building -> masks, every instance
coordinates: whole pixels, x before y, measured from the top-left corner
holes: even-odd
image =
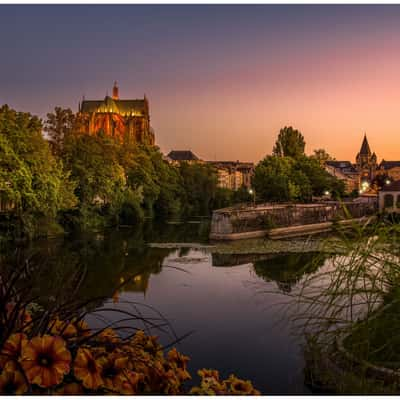
[[[82,123],[81,132],[89,134],[95,134],[102,130],[107,135],[114,137],[122,142],[143,144],[154,145],[155,141],[154,132],[150,125],[150,120],[149,103],[145,95],[142,99],[120,99],[119,94],[119,89],[115,81],[111,97],[107,95],[103,100],[87,100],[83,99],[79,106],[79,114]]]
[[[327,172],[339,179],[344,181],[346,190],[349,194],[350,193],[355,190],[359,191],[360,183],[360,175],[355,166],[351,162],[347,161],[327,161],[325,164],[325,168]]]
[[[382,175],[388,178],[393,181],[396,180],[400,180],[400,161],[388,161],[382,160],[380,164],[379,165],[377,172],[378,175]]]
[[[193,163],[203,162],[202,161],[202,160],[195,155],[192,151],[188,150],[173,150],[168,153],[167,158],[168,161],[173,164],[178,164],[182,162]]]
[[[356,162],[354,164],[349,161],[326,161],[325,166],[326,171],[332,175],[345,182],[347,193],[356,190],[363,192],[369,188],[374,180],[378,172],[377,157],[375,153],[372,153],[365,133],[360,150],[356,156]]]
[[[236,190],[243,186],[247,188],[251,188],[251,180],[254,170],[254,164],[249,162],[229,161],[203,161],[190,150],[171,150],[166,157],[166,160],[172,164],[177,165],[183,162],[191,164],[196,163],[205,163],[214,167],[218,180],[218,187]]]
[[[379,211],[393,212],[400,213],[400,180],[396,180],[386,185],[380,190],[379,195]]]
[[[370,147],[365,133],[361,147],[360,151],[356,157],[356,167],[360,175],[361,184],[365,182],[371,183],[374,178],[376,174],[377,167],[377,158],[375,153],[371,153]]]
[[[249,162],[229,161],[208,161],[209,165],[210,164],[216,169],[218,177],[218,187],[225,188],[233,190],[237,190],[243,186],[247,188],[251,188],[251,178],[253,174],[254,170],[254,164]]]

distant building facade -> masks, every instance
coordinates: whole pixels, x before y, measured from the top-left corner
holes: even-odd
[[[79,114],[81,118],[81,127],[82,133],[95,134],[100,131],[123,142],[153,145],[155,144],[155,136],[150,124],[150,118],[149,103],[145,95],[143,99],[119,99],[119,89],[115,81],[111,97],[107,95],[103,100],[83,100],[79,105]]]
[[[379,210],[382,211],[400,213],[400,180],[396,180],[384,186],[379,192]]]
[[[382,160],[378,167],[377,174],[383,175],[387,177],[391,180],[393,181],[400,180],[400,161],[388,161]]]
[[[356,190],[363,192],[368,189],[376,176],[378,170],[377,157],[375,153],[371,151],[366,135],[364,136],[360,150],[356,156],[356,161],[354,164],[349,161],[326,161],[325,168],[327,172],[341,180],[344,181],[347,193]]]
[[[197,156],[190,150],[171,150],[166,157],[167,161],[174,165],[178,165],[183,162],[191,164],[196,163],[205,163],[214,167],[218,180],[218,187],[236,190],[243,186],[247,188],[251,188],[251,179],[254,172],[254,163],[235,161],[204,161]]]
[[[334,176],[338,179],[344,181],[346,190],[349,193],[355,190],[359,190],[360,184],[360,174],[357,170],[355,166],[349,161],[327,161],[325,164],[325,168],[327,172]]]
[[[251,186],[251,179],[254,172],[254,164],[249,162],[229,161],[208,161],[209,164],[213,165],[217,172],[218,178],[218,187],[225,188],[233,190],[237,190],[243,186],[249,189]]]

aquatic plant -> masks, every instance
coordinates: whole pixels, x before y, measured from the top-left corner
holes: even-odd
[[[400,326],[393,314],[399,305],[400,267],[399,241],[400,226],[388,220],[380,220],[360,226],[355,225],[349,230],[338,230],[334,244],[337,254],[328,259],[323,267],[315,273],[305,277],[298,292],[290,294],[293,300],[291,308],[295,329],[306,337],[305,353],[313,382],[317,381],[325,387],[330,385],[332,390],[350,393],[370,393],[400,390],[387,385],[396,380],[393,368],[399,365],[400,357],[397,334],[385,335],[381,327],[391,325],[391,332],[397,331]],[[386,372],[372,365],[378,361],[389,368]],[[332,240],[325,244],[332,249]],[[312,262],[318,263],[318,256]]]

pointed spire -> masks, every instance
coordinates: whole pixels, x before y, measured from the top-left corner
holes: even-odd
[[[114,84],[112,93],[112,97],[114,100],[118,100],[119,98],[119,89],[117,83],[117,81],[114,81]]]
[[[371,152],[367,138],[366,134],[365,132],[361,148],[359,154],[362,155],[371,155]]]

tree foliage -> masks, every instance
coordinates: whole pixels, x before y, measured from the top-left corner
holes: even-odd
[[[329,155],[325,149],[319,148],[321,149],[316,149],[315,148],[314,153],[311,157],[316,159],[320,164],[322,166],[328,161],[334,160],[334,156],[333,158],[330,154]]]
[[[70,180],[69,173],[65,171],[60,160],[55,159],[50,151],[48,143],[41,134],[42,128],[41,121],[36,117],[24,112],[18,112],[5,105],[0,108],[0,190],[2,198],[12,204],[13,210],[18,216],[22,222],[22,232],[30,236],[37,232],[40,227],[44,228],[43,221],[54,220],[61,210],[73,208],[77,202],[74,194],[74,183]]]
[[[285,127],[280,130],[280,131],[273,150],[273,155],[281,157],[288,157],[297,158],[304,155],[305,143],[303,135],[297,130],[291,127]]]
[[[307,157],[304,153],[305,142],[303,136],[297,131],[290,127],[286,127],[281,130],[274,148],[274,154],[266,157],[256,166],[253,179],[253,183],[258,199],[264,201],[276,201],[280,202],[289,201],[299,201],[306,202],[311,201],[313,196],[321,196],[328,192],[334,197],[341,197],[344,193],[344,183],[331,175],[326,171],[321,163],[321,157],[325,158],[328,154],[323,150],[316,151],[314,156]]]

